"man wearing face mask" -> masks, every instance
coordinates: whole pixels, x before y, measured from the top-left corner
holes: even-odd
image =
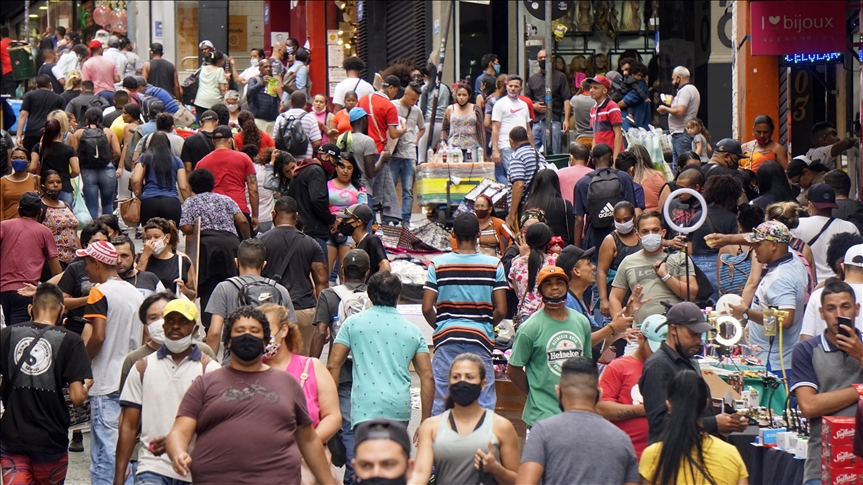
[[[701,375],[700,367],[693,356],[701,352],[702,344],[702,334],[714,330],[713,326],[706,322],[704,315],[694,303],[682,302],[674,305],[666,314],[668,327],[666,340],[646,361],[638,385],[643,397],[644,408],[648,421],[648,440],[650,444],[657,440],[668,412],[667,403],[667,386],[676,373],[682,370],[691,370]],[[714,415],[713,406],[707,406],[702,417],[704,431],[718,436],[741,431],[747,427],[748,421],[743,417],[736,418],[727,414]]]
[[[189,300],[175,299],[165,305],[161,320],[156,321],[153,326],[162,326],[163,345],[157,351],[137,361],[130,370],[120,397],[122,420],[119,431],[114,478],[114,485],[122,485],[133,450],[136,446],[140,424],[140,445],[135,479],[143,482],[173,480],[184,482],[191,478],[181,476],[174,471],[168,456],[164,453],[166,436],[172,426],[183,395],[197,377],[220,368],[219,364],[205,354],[192,341],[196,328],[197,308]]]
[[[501,67],[497,54],[490,53],[482,56],[480,64],[482,71],[477,75],[474,87],[474,96],[482,94],[481,87],[481,78],[486,74],[496,78],[499,75]]]
[[[551,145],[547,147],[546,154],[555,154],[560,152],[560,143],[561,133],[569,132],[569,121],[571,110],[570,100],[571,94],[568,81],[564,73],[552,68],[552,101],[551,106],[547,106],[545,101],[546,93],[546,63],[547,55],[545,49],[538,51],[537,59],[541,71],[529,77],[524,92],[526,97],[531,99],[536,116],[536,122],[533,128],[533,136],[537,143],[546,146],[545,118],[550,115],[552,119],[551,129],[552,133]]]
[[[355,429],[356,442],[353,463],[356,478],[366,485],[404,485],[413,472],[414,460],[411,456],[411,441],[405,428],[402,424],[388,419],[376,419],[359,424]]]
[[[287,289],[273,279],[261,277],[262,269],[267,265],[266,259],[266,246],[258,239],[246,239],[239,246],[235,263],[238,269],[239,275],[228,279],[218,284],[212,294],[204,311],[211,315],[210,324],[207,336],[207,343],[213,348],[218,349],[223,336],[222,331],[225,318],[237,308],[245,303],[247,291],[256,288],[255,293],[259,294],[259,301],[255,302],[258,306],[267,303],[274,303],[287,307],[289,311],[289,319],[292,323],[296,323],[296,316]],[[228,349],[222,349],[220,361],[227,364]]]
[[[736,176],[738,172],[740,160],[748,158],[743,152],[740,143],[736,140],[728,138],[721,140],[716,144],[713,155],[708,163],[701,168],[705,184],[709,177],[717,175],[732,175]]]
[[[566,307],[568,277],[559,266],[547,266],[538,273],[537,284],[543,303],[542,308],[523,323],[516,334],[506,374],[517,388],[528,395],[522,418],[529,427],[539,420],[556,415],[561,411],[555,388],[560,379],[564,362],[574,357],[592,358],[590,323],[584,316]]]
[[[243,91],[244,97],[247,93],[248,85],[247,83],[252,79],[260,75],[259,66],[260,62],[264,57],[264,50],[255,48],[250,51],[250,57],[249,66],[238,75],[236,77],[237,82],[244,85]]]
[[[391,267],[383,244],[379,238],[368,231],[368,225],[375,215],[367,204],[354,204],[345,209],[343,213],[338,215],[338,224],[337,229],[342,235],[352,237],[355,242],[355,249],[363,250],[368,254],[370,262],[369,277],[380,271],[390,271]]]
[[[120,278],[136,287],[145,298],[154,293],[165,291],[165,288],[159,279],[156,275],[147,271],[138,270],[135,265],[136,248],[135,243],[132,239],[124,235],[119,235],[111,241],[118,255],[117,273]]]
[[[641,483],[638,468],[638,463],[629,438],[625,433],[599,415],[596,409],[601,393],[598,387],[598,374],[596,366],[590,358],[579,356],[562,361],[559,382],[553,386],[561,413],[538,422],[533,426],[524,446],[524,450],[515,483],[531,485],[568,483],[634,485]]]
[[[305,158],[300,160],[294,171],[294,177],[288,189],[288,196],[292,197],[297,203],[300,216],[304,224],[303,232],[316,240],[320,244],[326,260],[328,255],[327,242],[331,235],[336,218],[329,210],[329,198],[327,186],[327,180],[335,176],[336,162],[340,159],[341,151],[338,146],[332,143],[328,143],[317,149],[315,158]]]
[[[657,107],[657,113],[662,114],[669,114],[668,120],[669,130],[672,136],[672,143],[673,153],[672,168],[676,168],[677,158],[680,154],[691,150],[692,137],[686,131],[686,123],[696,117],[700,104],[700,94],[697,88],[690,83],[690,72],[685,66],[676,66],[672,73],[672,84],[676,92],[670,106],[661,105]]]
[[[524,127],[527,132],[530,146],[536,148],[530,123],[530,115],[527,104],[519,98],[522,88],[522,79],[514,74],[507,77],[507,96],[501,98],[495,103],[492,113],[492,136],[491,140],[492,154],[492,160],[495,164],[495,176],[497,181],[501,183],[509,183],[508,177],[509,173],[509,162],[514,151],[510,146],[510,133],[514,127]]]
[[[68,385],[70,401],[79,407],[84,401],[93,382],[90,364],[82,338],[63,326],[64,305],[62,292],[54,285],[45,282],[37,288],[32,304],[28,308],[30,321],[0,329],[0,372],[3,376],[3,385],[0,391],[5,411],[0,427],[4,444],[0,452],[3,464],[4,481],[19,483],[43,483],[40,478],[50,476],[59,483],[65,478],[68,460],[68,430],[70,422],[69,408],[62,398],[61,389]]]
[[[281,81],[274,73],[274,61],[270,59],[262,59],[257,66],[257,75],[249,79],[246,87],[248,108],[255,116],[255,122],[259,129],[269,134],[273,132],[274,122],[279,113],[282,92]]]
[[[193,381],[180,402],[175,422],[167,437],[166,448],[175,472],[184,480],[194,479],[196,483],[279,483],[299,485],[301,480],[301,460],[304,459],[316,482],[325,485],[334,485],[322,443],[313,430],[302,386],[290,374],[263,364],[261,357],[271,334],[267,316],[253,306],[243,306],[231,313],[226,320],[223,343],[231,352],[230,364],[203,375]],[[189,446],[194,437],[195,445],[189,452]]]
[[[641,250],[626,257],[620,264],[613,282],[609,302],[611,314],[615,315],[623,309],[623,300],[628,290],[635,291],[637,286],[643,286],[643,299],[650,299],[635,312],[635,328],[640,328],[642,323],[648,316],[664,312],[663,301],[675,304],[688,299],[687,289],[692,297],[698,293],[694,265],[689,257],[680,251],[666,256],[662,243],[665,232],[662,222],[662,215],[656,211],[646,211],[636,218],[636,227],[642,246]]]
[[[818,160],[812,160],[805,156],[800,155],[793,158],[786,169],[786,174],[789,181],[792,185],[800,189],[800,193],[797,198],[798,204],[805,208],[809,205],[808,195],[810,187],[817,184],[823,183],[829,169]]]

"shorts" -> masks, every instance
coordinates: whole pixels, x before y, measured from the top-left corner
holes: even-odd
[[[22,452],[17,451],[5,444],[0,444],[0,463],[2,463],[3,485],[50,485],[64,483],[68,466],[68,452],[52,454],[48,453]]]
[[[327,246],[333,247],[348,246],[353,246],[354,241],[350,235],[346,237],[340,234],[334,234],[328,238],[326,242]]]

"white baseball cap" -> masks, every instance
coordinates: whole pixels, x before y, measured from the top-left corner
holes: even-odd
[[[859,244],[849,248],[846,252],[844,258],[844,265],[852,265],[863,268],[863,244]]]

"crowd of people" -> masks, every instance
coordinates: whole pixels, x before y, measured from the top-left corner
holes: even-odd
[[[274,47],[272,56],[253,48],[250,66],[239,73],[234,60],[203,40],[196,95],[186,102],[175,69],[156,42],[143,65],[127,56],[128,40],[114,37],[84,45],[66,42],[24,97],[15,140],[9,139],[0,191],[0,302],[5,327],[0,334],[3,416],[0,422],[3,483],[60,483],[71,452],[85,451],[80,431],[69,436],[70,410],[85,404],[89,411],[92,483],[335,483],[341,466],[345,483],[493,483],[746,484],[747,468],[727,434],[746,429],[746,420],[714,409],[697,361],[711,330],[703,312],[726,294],[740,297],[729,313],[745,324],[747,346],[769,371],[787,382],[814,431],[823,415],[853,415],[863,371],[860,306],[863,295],[863,203],[855,200],[840,156],[860,140],[842,139],[828,122],[812,125],[812,151],[793,157],[773,138],[773,119],[757,116],[751,143],[725,138],[714,143],[697,114],[700,96],[684,66],[672,71],[677,97],[656,110],[670,119],[671,178],[643,146],[625,143],[623,131],[648,123],[646,67],[633,57],[621,60],[621,69],[572,83],[539,52],[539,72],[527,78],[500,73],[497,55],[485,55],[480,78],[434,89],[436,67],[395,63],[382,72],[379,88],[359,77],[366,67],[357,56],[343,60],[347,77],[336,86],[332,100],[309,92],[310,52],[293,39]],[[374,225],[411,225],[415,169],[429,147],[489,153],[496,179],[510,187],[505,206],[482,194],[452,219],[451,251],[430,258],[422,291],[421,315],[434,332],[431,341],[399,312],[403,284]],[[514,422],[496,413],[498,380],[507,380],[526,397],[521,421],[530,429],[523,444]],[[565,169],[548,165],[539,145],[556,154],[571,127],[577,132]],[[820,477],[820,442],[812,439],[804,476],[807,483]],[[418,375],[420,424],[410,439],[412,371]],[[777,343],[766,332],[768,308],[784,312]],[[498,338],[505,321],[513,321],[511,340]],[[551,105],[546,106],[545,75],[552,75]],[[139,204],[117,205],[124,190]],[[498,353],[508,358],[504,372],[496,370]],[[200,125],[186,138],[175,128]],[[46,66],[58,52],[45,49]]]

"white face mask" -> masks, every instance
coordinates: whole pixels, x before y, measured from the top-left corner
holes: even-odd
[[[239,106],[238,104],[227,104],[227,106],[230,112],[234,112],[238,110]]]
[[[166,339],[164,329],[163,327],[164,321],[163,319],[159,319],[149,324],[147,328],[151,339],[155,344],[163,345]]]
[[[256,58],[251,58],[250,61],[250,67],[254,68],[257,67],[258,67],[260,60]]]
[[[166,337],[164,343],[165,347],[172,353],[179,353],[183,352],[188,349],[192,342],[192,336],[196,333],[194,328],[193,331],[188,335],[178,340],[172,340]]]
[[[617,231],[621,234],[627,234],[631,233],[634,227],[634,223],[632,219],[628,221],[623,223],[619,223],[615,221],[615,227]]]
[[[163,238],[156,241],[153,246],[154,246],[153,252],[156,256],[157,255],[161,254],[166,249],[166,245],[164,239],[165,238]]]
[[[662,241],[662,236],[659,234],[650,234],[648,235],[641,236],[641,242],[643,247],[646,251],[651,253],[657,251],[661,247]]]

